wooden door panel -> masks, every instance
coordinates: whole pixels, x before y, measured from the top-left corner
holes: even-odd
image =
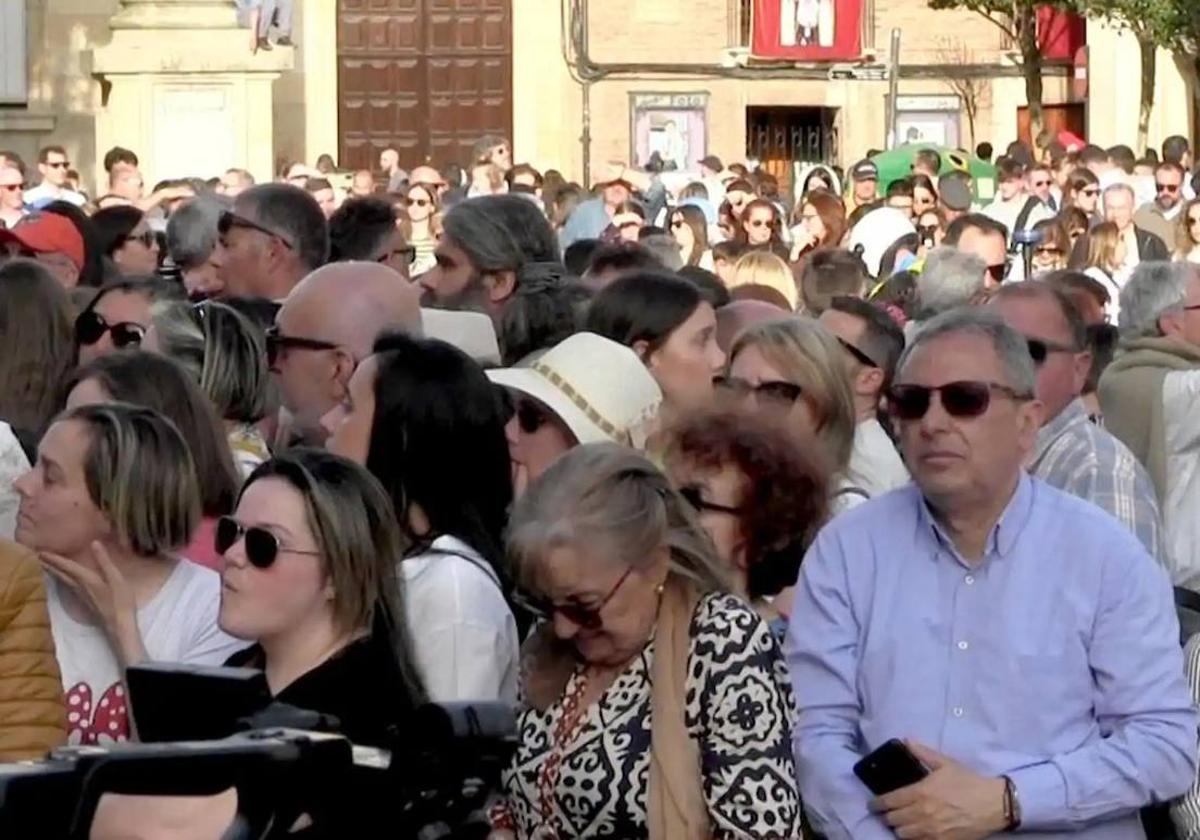
[[[466,164],[472,144],[485,133],[511,137],[512,111],[511,0],[339,0],[338,56],[341,163],[343,167],[375,166],[378,151],[391,143],[400,147],[404,166],[412,166],[427,160],[440,164],[455,160]]]

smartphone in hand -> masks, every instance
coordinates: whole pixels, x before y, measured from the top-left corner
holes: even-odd
[[[855,764],[853,770],[856,776],[878,797],[920,781],[928,775],[930,771],[909,749],[903,742],[897,739],[891,739]]]

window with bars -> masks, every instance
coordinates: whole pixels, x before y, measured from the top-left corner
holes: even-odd
[[[0,0],[0,104],[25,104],[28,98],[26,8],[26,0]]]

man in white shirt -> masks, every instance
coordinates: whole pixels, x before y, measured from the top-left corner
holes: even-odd
[[[854,393],[857,423],[853,448],[845,476],[850,486],[859,488],[870,498],[909,483],[910,476],[892,440],[879,422],[878,415],[881,397],[891,382],[895,367],[905,345],[903,332],[883,310],[861,299],[849,297],[835,297],[820,317],[820,322],[836,336],[846,352],[846,362]]]
[[[1008,247],[1010,254],[1015,252],[1015,239],[1017,232],[1032,229],[1038,222],[1053,218],[1054,214],[1044,200],[1029,192],[1025,168],[1019,161],[1009,157],[1001,157],[997,163],[998,197],[981,211],[984,215],[1004,225],[1008,233]],[[1023,279],[1023,267],[1018,260],[1014,260],[1009,279],[1013,281]],[[1048,197],[1049,177],[1043,168],[1036,170],[1047,182],[1045,189]]]
[[[67,185],[70,162],[62,146],[52,145],[40,149],[38,167],[42,179],[40,185],[25,192],[25,204],[35,208],[39,208],[53,201],[62,200],[81,207],[86,200],[83,195],[70,189]]]

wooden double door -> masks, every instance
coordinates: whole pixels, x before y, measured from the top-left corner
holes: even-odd
[[[512,138],[512,0],[338,0],[337,64],[339,105],[339,165],[344,168],[377,168],[380,151],[391,144],[398,148],[405,169],[424,163],[440,166],[452,162],[468,165],[472,145],[486,133]]]

